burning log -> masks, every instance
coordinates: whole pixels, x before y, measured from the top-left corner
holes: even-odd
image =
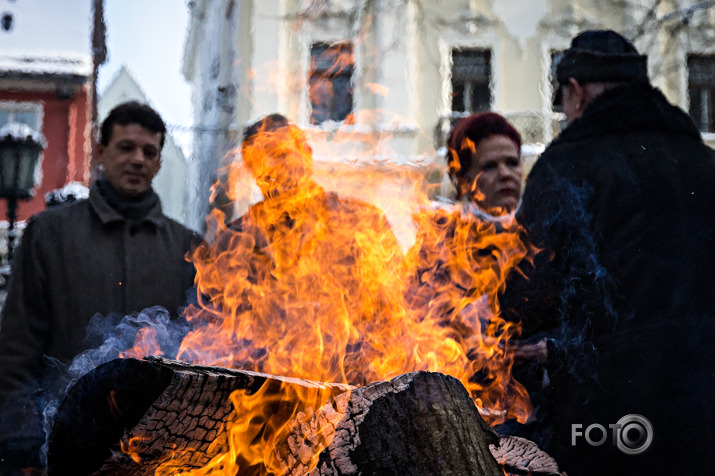
[[[71,388],[57,413],[49,441],[48,474],[142,475],[169,474],[205,467],[217,455],[228,452],[236,417],[236,399],[249,399],[248,395],[259,395],[269,408],[265,414],[275,415],[283,413],[287,424],[284,437],[275,442],[273,453],[283,474],[400,474],[409,469],[410,474],[503,475],[488,446],[497,442],[497,435],[483,420],[468,393],[458,380],[440,373],[414,372],[402,375],[388,382],[380,382],[360,388],[279,377],[239,370],[194,365],[157,358],[117,359],[101,366],[86,375]],[[285,391],[292,388],[302,392],[320,389],[323,406],[314,412],[308,409],[295,413]],[[244,459],[239,474],[259,474],[269,472]],[[272,431],[265,426],[254,440]],[[236,390],[244,391],[237,398]]]
[[[153,475],[158,467],[170,460],[173,468],[186,470],[205,466],[215,455],[228,449],[226,427],[233,410],[230,394],[239,389],[252,394],[265,385],[268,392],[277,392],[284,382],[309,387],[318,385],[313,382],[271,376],[253,372],[214,367],[191,365],[177,361],[150,357],[144,360],[130,359],[116,359],[98,367],[80,379],[69,391],[58,410],[49,439],[48,470],[50,474],[74,474]],[[326,384],[333,394],[345,393],[349,386]]]
[[[503,475],[487,447],[498,440],[496,434],[481,418],[476,407],[461,383],[452,377],[437,373],[413,372],[398,377],[388,382],[381,382],[351,391],[342,419],[335,428],[335,437],[327,449],[321,453],[317,467],[309,474],[314,475],[386,474],[443,475]],[[297,437],[292,445],[290,438],[287,443],[293,454],[299,454],[304,441],[311,441]],[[305,474],[304,468],[294,464],[286,473],[293,475]]]

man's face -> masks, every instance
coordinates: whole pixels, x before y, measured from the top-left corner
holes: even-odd
[[[99,144],[100,163],[103,167],[102,175],[120,194],[126,197],[132,197],[150,189],[154,177],[160,169],[161,163],[161,133],[152,131],[134,123],[124,125],[114,124],[110,141],[106,146]]]
[[[486,210],[492,210],[499,208],[509,213],[515,209],[521,197],[522,175],[522,169],[519,150],[514,142],[506,136],[499,135],[489,137],[479,142],[475,148],[475,156],[462,182],[462,193]]]
[[[244,161],[255,178],[258,185],[265,197],[273,197],[285,192],[299,188],[305,181],[310,179],[312,168],[312,153],[303,136],[302,131],[292,125],[272,131],[261,132],[254,137],[252,144],[244,147],[243,152]]]

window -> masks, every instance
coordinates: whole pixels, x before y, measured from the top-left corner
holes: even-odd
[[[5,12],[0,19],[0,25],[2,29],[3,30],[7,32],[11,31],[13,27],[13,22],[14,18],[12,14]]]
[[[476,49],[452,49],[452,110],[453,116],[461,116],[474,112],[489,111],[491,103],[491,93],[489,85],[491,77],[491,51]]]
[[[354,69],[354,63],[352,45],[348,43],[329,44],[319,43],[311,46],[311,63],[309,85],[309,97],[311,105],[310,124],[320,124],[326,121],[345,121],[351,113],[353,105],[353,96],[352,77]]]
[[[42,123],[42,105],[38,103],[26,102],[0,101],[0,127],[10,122],[17,122],[26,124],[35,130],[41,133]]]
[[[696,124],[702,132],[715,132],[715,56],[690,56],[688,59],[689,83],[689,93],[690,103],[689,112]]]
[[[553,94],[552,99],[552,108],[554,112],[563,113],[563,107],[561,104],[557,106],[553,104],[553,100],[555,99],[557,93],[560,86],[558,82],[556,73],[558,65],[562,58],[564,53],[563,51],[552,51],[551,54],[550,81],[551,83]]]

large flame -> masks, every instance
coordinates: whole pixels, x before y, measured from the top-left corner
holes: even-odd
[[[263,131],[243,152],[243,164],[236,163],[227,169],[229,199],[236,200],[242,191],[233,185],[249,168],[266,198],[253,206],[245,216],[228,225],[222,211],[216,209],[208,219],[216,237],[194,251],[192,258],[197,270],[197,301],[184,312],[193,329],[184,339],[177,357],[188,362],[240,368],[311,381],[363,385],[417,370],[441,372],[458,378],[467,388],[488,424],[497,424],[512,418],[524,423],[531,409],[525,389],[512,378],[510,347],[520,327],[500,318],[497,296],[509,271],[528,251],[519,238],[518,225],[511,220],[479,220],[457,208],[437,210],[424,209],[413,217],[419,231],[415,245],[405,257],[383,213],[372,205],[326,191],[311,179],[311,150],[300,130],[292,126],[275,131]],[[300,390],[290,384],[277,389],[265,386],[251,396],[239,391],[232,396],[235,412],[228,426],[230,449],[204,468],[190,473],[197,475],[282,473],[289,464],[279,447],[295,425],[320,408],[334,391],[320,386]],[[316,455],[331,442],[331,427],[339,417],[334,415],[312,433],[319,435],[311,450],[297,458],[309,470],[316,462]],[[142,334],[136,343],[150,347],[150,334]],[[156,474],[174,474],[169,461]],[[146,355],[140,346],[125,355]]]
[[[509,419],[525,422],[531,410],[529,398],[523,386],[513,379],[511,372],[513,361],[511,352],[514,341],[520,334],[520,325],[501,319],[497,295],[503,290],[506,276],[513,267],[527,256],[528,249],[521,239],[520,228],[511,215],[493,219],[484,219],[470,212],[468,207],[456,206],[444,209],[424,210],[414,216],[419,230],[416,244],[408,255],[411,268],[408,298],[410,308],[418,314],[418,318],[448,330],[449,338],[454,340],[467,358],[467,381],[462,380],[488,423],[497,424]],[[449,367],[438,371],[454,375]]]

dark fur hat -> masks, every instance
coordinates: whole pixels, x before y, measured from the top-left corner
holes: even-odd
[[[600,82],[625,82],[648,81],[647,68],[647,56],[639,54],[631,42],[619,34],[611,30],[589,30],[581,33],[573,39],[570,48],[566,50],[557,67],[556,77],[560,85],[567,84],[570,77],[576,79],[579,83]],[[553,103],[558,106],[561,102],[561,87],[559,88]]]

